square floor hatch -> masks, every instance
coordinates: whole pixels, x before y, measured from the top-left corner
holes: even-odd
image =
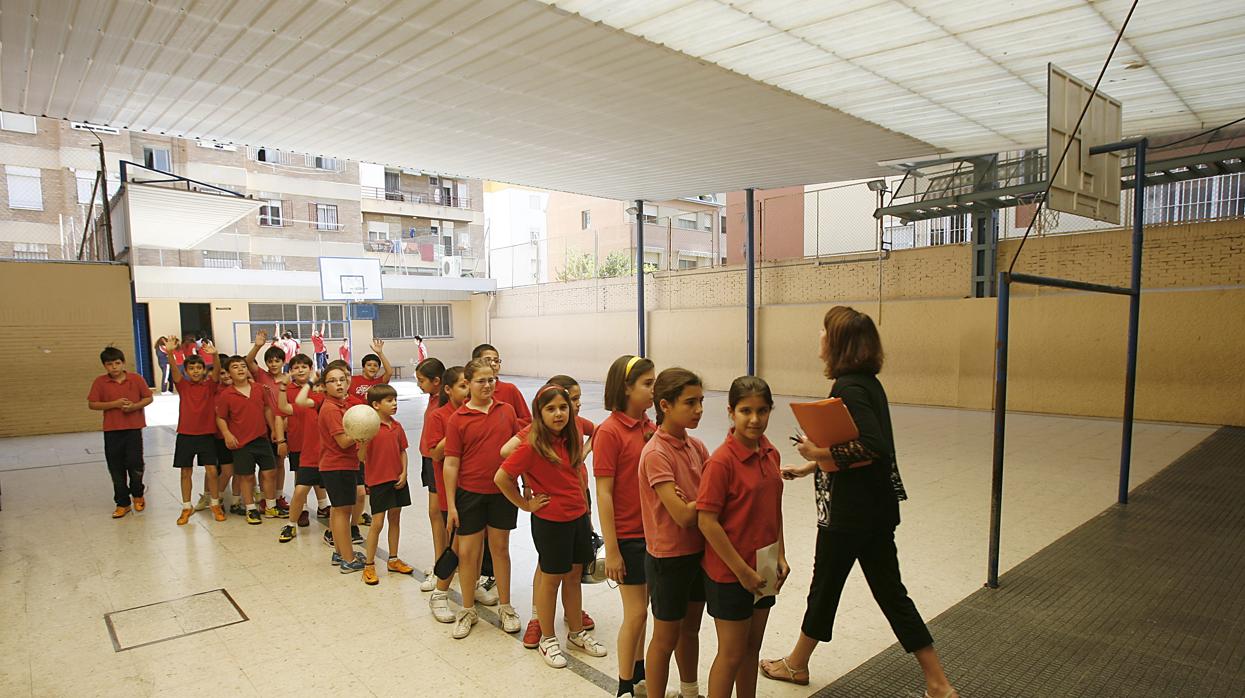
[[[217,589],[172,600],[164,601],[106,614],[105,619],[114,647],[118,652],[179,638],[247,621],[247,617],[225,589]]]

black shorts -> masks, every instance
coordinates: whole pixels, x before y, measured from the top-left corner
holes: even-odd
[[[320,472],[318,468],[300,466],[295,475],[295,485],[299,486],[318,487],[323,485],[323,483]]]
[[[686,616],[689,603],[705,603],[705,579],[701,565],[703,556],[702,552],[682,556],[658,558],[646,553],[645,568],[653,617],[661,621],[680,621]]]
[[[772,608],[776,602],[776,596],[765,596],[754,602],[754,595],[737,582],[723,583],[714,581],[706,576],[705,585],[706,606],[709,613],[715,619],[731,621],[741,621],[750,619],[755,611]]]
[[[300,452],[290,451],[288,454],[289,471],[297,473],[299,467],[301,454]]]
[[[631,538],[629,539],[620,539],[618,543],[625,567],[625,573],[622,585],[639,585],[646,584],[645,563],[645,558],[647,554],[645,538]]]
[[[196,458],[200,466],[217,466],[216,440],[213,435],[188,435],[179,433],[176,437],[173,464],[175,468],[192,468],[195,464]]]
[[[257,466],[260,471],[268,471],[276,469],[276,459],[273,452],[272,443],[265,436],[261,436],[232,451],[236,475],[254,475]]]
[[[422,457],[421,478],[422,485],[429,490],[432,494],[437,492],[436,488],[433,461],[427,457]]]
[[[474,493],[459,488],[456,492],[456,506],[459,517],[458,535],[471,535],[482,531],[487,527],[502,530],[514,530],[517,526],[517,507],[499,493],[487,494]]]
[[[321,482],[328,494],[331,507],[337,507],[353,506],[356,502],[357,482],[356,470],[331,470],[329,471],[320,471]]]
[[[393,481],[370,486],[369,491],[371,514],[376,517],[390,510],[411,505],[411,501],[409,484],[400,489],[395,487],[397,481]]]
[[[530,520],[532,537],[537,551],[540,571],[552,575],[563,575],[571,571],[574,564],[589,564],[594,558],[591,540],[591,527],[589,518],[586,514],[574,520],[565,522],[549,521],[533,514]]]
[[[227,446],[223,438],[215,437],[216,461],[218,465],[233,465],[233,455],[231,450]]]

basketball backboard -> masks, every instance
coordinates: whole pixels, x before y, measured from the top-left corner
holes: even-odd
[[[1117,152],[1091,156],[1088,149],[1095,146],[1118,142],[1122,136],[1122,103],[1100,92],[1094,93],[1092,87],[1052,64],[1048,64],[1048,129],[1047,152],[1051,184],[1045,207],[1110,223],[1119,223],[1121,153]],[[1078,130],[1073,132],[1080,114],[1091,94],[1094,98]],[[1053,171],[1069,140],[1073,143],[1059,171]]]
[[[329,301],[350,301],[354,302],[383,300],[380,259],[371,258],[319,257],[322,300]]]

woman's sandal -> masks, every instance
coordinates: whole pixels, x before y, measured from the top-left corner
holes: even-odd
[[[936,697],[931,695],[927,690],[924,695],[925,698],[959,698],[959,694],[954,688],[950,688],[947,693],[941,695]]]
[[[792,668],[785,657],[775,660],[761,660],[759,665],[762,673],[769,679],[782,682],[787,682],[803,686],[808,685],[810,680],[808,668],[796,670]]]

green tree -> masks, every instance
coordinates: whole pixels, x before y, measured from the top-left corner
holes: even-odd
[[[563,282],[594,278],[596,274],[596,265],[592,253],[580,253],[573,249],[567,251],[566,263],[564,267],[557,275],[557,280]]]

